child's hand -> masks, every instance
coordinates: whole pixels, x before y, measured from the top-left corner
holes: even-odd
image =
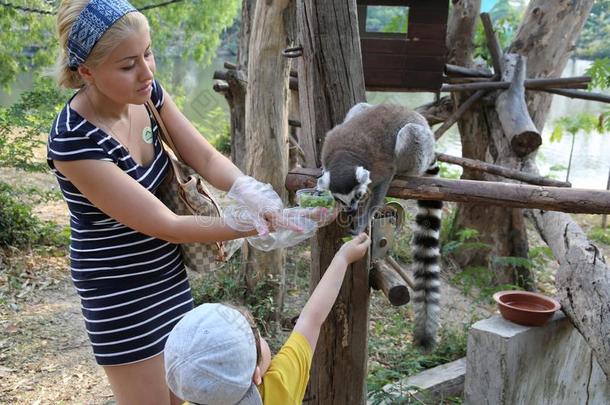
[[[342,256],[348,263],[352,263],[362,258],[365,254],[371,242],[369,237],[365,233],[361,233],[350,241],[344,244],[337,253],[337,256]]]

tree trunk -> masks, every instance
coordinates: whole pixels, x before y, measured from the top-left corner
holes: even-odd
[[[299,28],[299,44],[303,46],[303,57],[300,61],[298,74],[303,143],[307,167],[319,167],[321,148],[326,132],[342,121],[351,106],[366,99],[358,32],[356,5],[354,0],[303,0],[298,3],[297,21]],[[369,289],[367,259],[350,266],[335,306],[323,326],[315,353],[307,398],[312,398],[307,404],[343,404],[358,405],[366,403],[366,371],[367,359]],[[312,241],[311,264],[311,290],[316,286],[339,247],[344,231],[335,223],[319,230]]]
[[[237,54],[237,63],[235,69],[228,69],[224,79],[229,86],[227,90],[222,92],[230,108],[231,153],[231,159],[234,164],[243,171],[245,171],[246,139],[245,134],[245,117],[247,82],[248,53],[252,21],[252,14],[256,0],[242,0],[241,23],[239,37],[239,44]]]
[[[593,0],[584,0],[564,2],[551,2],[540,0],[532,0],[529,4],[527,11],[509,52],[521,54],[527,58],[527,78],[558,77],[562,71],[592,5]],[[460,204],[455,224],[457,228],[473,228],[479,230],[482,241],[493,245],[492,251],[488,254],[480,251],[462,255],[457,259],[462,266],[486,263],[490,255],[499,256],[527,256],[527,241],[522,219],[518,212],[501,208]],[[511,148],[501,148],[503,132],[497,118],[497,113],[487,105],[480,109],[472,110],[460,123],[463,156],[486,161],[516,169],[520,169],[533,164],[534,153],[522,159],[516,158]],[[550,105],[550,97],[540,92],[528,92],[527,96],[528,108],[536,128],[542,128]],[[496,275],[496,281],[513,283],[517,281],[517,274],[501,269]],[[466,170],[461,178],[495,180],[494,177]],[[567,29],[556,29],[560,26]]]
[[[553,252],[554,256],[558,259],[560,267],[555,277],[562,308],[594,352],[597,360],[607,377],[610,377],[610,293],[610,269],[598,248],[590,242],[577,224],[573,222],[570,216],[563,213],[534,210],[528,212],[541,235]]]
[[[285,12],[290,0],[256,1],[250,41],[250,52],[248,64],[248,78],[245,119],[246,151],[245,168],[246,173],[261,181],[270,183],[285,202],[287,194],[284,185],[285,177],[288,171],[288,117],[287,104],[289,68],[287,59],[282,56],[282,51],[287,45],[288,36],[284,19]],[[244,246],[242,256],[244,273],[248,288],[252,291],[264,281],[266,290],[275,299],[277,321],[282,308],[285,279],[284,261],[285,257],[283,249],[266,253]]]

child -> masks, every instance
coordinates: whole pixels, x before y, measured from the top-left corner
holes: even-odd
[[[366,234],[361,234],[341,247],[303,309],[292,333],[277,355],[272,360],[268,344],[259,334],[250,315],[230,306],[221,304],[204,304],[188,313],[171,332],[165,347],[165,363],[167,383],[176,395],[191,403],[213,405],[253,404],[290,405],[302,403],[309,376],[311,361],[322,325],[329,313],[339,293],[348,265],[362,258],[370,245],[370,240]]]

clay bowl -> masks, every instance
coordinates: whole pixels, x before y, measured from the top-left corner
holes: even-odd
[[[493,298],[497,302],[501,314],[505,319],[518,324],[528,326],[539,326],[544,325],[561,306],[556,300],[541,294],[537,293],[522,291],[501,291],[494,294]]]

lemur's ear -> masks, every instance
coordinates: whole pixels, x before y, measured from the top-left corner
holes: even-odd
[[[359,184],[367,186],[367,185],[371,183],[370,176],[370,172],[362,166],[358,166],[356,169],[356,178]]]
[[[324,171],[322,175],[318,179],[316,188],[321,191],[324,191],[329,189],[330,179],[330,172],[328,171]]]

